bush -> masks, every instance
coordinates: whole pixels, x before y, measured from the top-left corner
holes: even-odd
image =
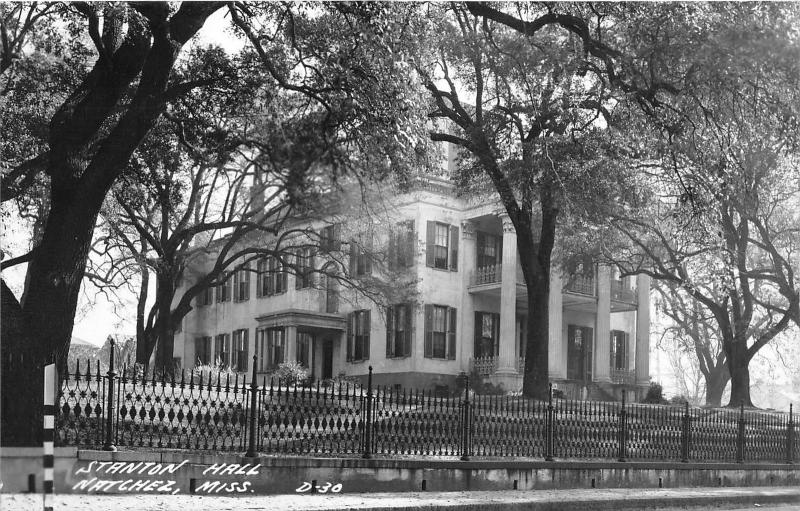
[[[236,374],[231,368],[223,364],[221,359],[217,358],[213,364],[207,364],[195,366],[192,370],[194,377],[199,380],[202,376],[202,382],[216,382],[218,378],[220,382],[225,382],[227,378],[235,378]]]
[[[642,402],[648,404],[668,404],[667,400],[663,396],[663,388],[659,383],[651,382],[647,392]]]
[[[309,376],[308,370],[301,364],[295,361],[293,362],[286,362],[279,364],[274,376],[283,384],[294,384],[306,380]]]
[[[688,403],[688,399],[684,396],[682,395],[678,395],[670,398],[669,403],[673,405],[684,405]]]

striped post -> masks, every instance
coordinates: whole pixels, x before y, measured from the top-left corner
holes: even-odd
[[[54,428],[56,373],[55,364],[50,364],[44,367],[44,413],[43,428],[44,432],[43,439],[43,507],[44,511],[53,511],[53,497],[54,485],[53,481],[54,461]]]

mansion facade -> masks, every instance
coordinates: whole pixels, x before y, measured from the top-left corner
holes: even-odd
[[[252,373],[253,354],[257,355],[256,373],[269,376],[281,362],[296,361],[305,366],[316,381],[342,376],[364,378],[372,365],[374,384],[454,391],[459,374],[474,374],[509,391],[521,389],[527,309],[527,293],[518,259],[516,232],[497,202],[459,198],[450,182],[427,179],[426,184],[395,198],[390,239],[387,252],[389,265],[414,281],[414,300],[380,307],[355,291],[338,288],[334,279],[315,279],[312,271],[281,272],[280,261],[269,257],[235,273],[223,283],[202,293],[175,336],[174,355],[185,368],[218,360],[242,372]],[[618,278],[609,267],[586,263],[571,275],[552,270],[549,312],[549,379],[569,398],[617,399],[623,387],[641,397],[649,384],[650,281],[648,276]],[[324,250],[339,250],[345,243],[335,222],[314,221],[310,227],[321,234]],[[380,271],[368,258],[352,249],[346,257],[353,277]],[[309,270],[324,263],[324,255],[300,254]]]

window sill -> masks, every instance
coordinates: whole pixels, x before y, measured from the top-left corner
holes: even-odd
[[[426,356],[424,357],[425,359],[434,360],[448,362],[455,362],[458,360],[445,357],[444,358],[440,357]]]
[[[402,355],[398,356],[386,356],[387,360],[399,360],[411,358],[411,355]]]
[[[369,361],[369,359],[363,359],[359,360],[351,360],[347,361],[348,363],[355,364],[361,364]]]
[[[426,268],[442,272],[454,273],[458,273],[458,269],[452,270],[448,268],[440,268],[432,266],[427,266],[426,264]]]

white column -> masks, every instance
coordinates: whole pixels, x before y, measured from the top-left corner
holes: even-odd
[[[516,352],[515,346],[516,342],[515,334],[516,330],[516,276],[517,256],[517,236],[512,223],[507,215],[502,215],[503,233],[502,267],[501,278],[500,337],[498,369],[498,374],[516,374],[515,356]]]
[[[474,306],[472,298],[468,291],[469,282],[476,269],[475,225],[469,221],[462,221],[461,226],[461,241],[462,241],[460,266],[463,280],[461,307],[459,312],[461,333],[460,366],[462,371],[469,372],[469,361],[474,355]]]
[[[557,269],[551,269],[550,279],[549,312],[548,353],[549,378],[566,378],[566,358],[564,354],[564,343],[562,337],[563,309],[563,302],[562,291],[563,285],[560,273]]]
[[[610,304],[611,292],[610,288],[611,280],[611,276],[610,267],[603,265],[598,266],[597,285],[598,297],[595,328],[594,355],[594,381],[601,382],[610,382],[610,319],[611,309]]]
[[[287,344],[286,349],[286,362],[295,362],[297,358],[297,326],[285,326],[286,336],[286,340]]]
[[[649,348],[650,326],[650,284],[651,280],[648,275],[637,275],[637,303],[636,326],[636,340],[635,369],[636,383],[640,385],[649,385]]]

